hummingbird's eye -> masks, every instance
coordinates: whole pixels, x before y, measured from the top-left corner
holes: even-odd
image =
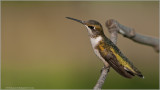
[[[87,26],[91,29],[94,29],[96,27],[91,26]]]

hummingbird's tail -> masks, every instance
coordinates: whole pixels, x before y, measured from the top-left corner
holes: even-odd
[[[128,73],[132,75],[133,76],[137,75],[138,77],[143,78],[145,77],[142,75],[142,74],[136,67],[132,66],[134,68],[134,72],[133,72],[130,70],[126,68],[125,69],[127,72]]]
[[[135,74],[136,75],[139,77],[144,79],[144,76],[142,74],[136,67],[132,66],[134,68]]]
[[[132,76],[135,76],[136,75],[141,78],[145,78],[144,77],[138,69],[137,68],[135,72],[130,71],[130,70],[125,68],[125,71]]]
[[[140,74],[136,76],[140,76],[139,77],[144,79],[144,76],[141,74]]]
[[[139,77],[144,79],[144,77],[140,71],[136,68],[135,71],[136,71],[135,75],[137,75]]]

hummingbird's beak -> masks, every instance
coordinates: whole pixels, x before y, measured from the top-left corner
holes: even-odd
[[[65,17],[68,19],[70,19],[78,22],[82,24],[84,24],[84,21],[76,19],[69,17]]]

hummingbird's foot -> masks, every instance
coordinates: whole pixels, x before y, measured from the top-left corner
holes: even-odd
[[[103,66],[101,70],[101,74],[103,70],[107,70],[109,73],[110,69],[110,66],[106,67],[107,66]]]

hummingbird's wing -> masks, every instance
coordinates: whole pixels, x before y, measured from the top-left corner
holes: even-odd
[[[133,73],[128,70],[127,72],[124,67],[124,66],[120,64],[117,60],[116,56],[112,53],[109,53],[105,56],[103,56],[104,58],[109,64],[113,69],[121,75],[128,78],[131,78],[135,75]]]
[[[120,64],[121,66],[122,64],[123,69],[129,74],[133,76],[137,75],[138,76],[142,78],[144,78],[144,77],[138,69],[134,66],[132,62],[128,60],[129,59],[122,54],[124,53],[121,53],[121,52],[116,45],[112,46],[114,45],[110,45],[113,47],[110,47],[110,52],[113,56],[114,57],[117,59],[111,61],[113,62],[117,63],[116,62]]]
[[[109,40],[105,39],[107,40],[104,45],[100,45],[100,47],[109,47],[104,49],[99,50],[101,55],[102,55],[102,56],[106,61],[107,62],[108,62],[111,67],[121,75],[128,78],[131,78],[136,75],[140,77],[144,78],[140,71],[134,66],[132,62],[129,61],[127,57],[125,57],[114,43],[108,39]]]

